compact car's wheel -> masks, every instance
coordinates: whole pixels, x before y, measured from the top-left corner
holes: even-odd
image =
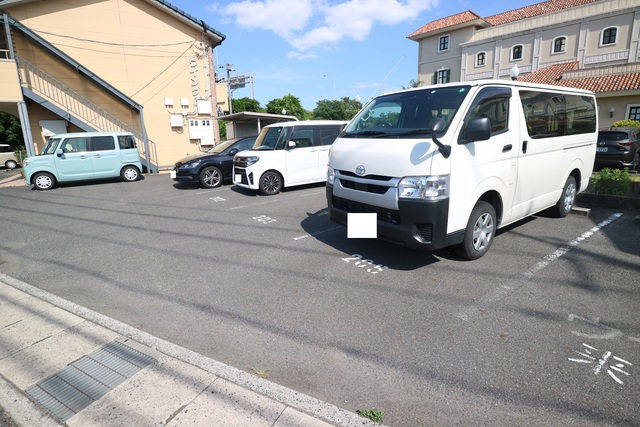
[[[17,166],[17,162],[13,160],[7,160],[5,163],[5,167],[8,169],[15,169]]]
[[[472,260],[482,257],[489,249],[495,235],[497,221],[494,207],[489,202],[478,201],[471,213],[466,229],[463,242],[455,248],[457,253],[463,257]]]
[[[48,190],[54,188],[56,184],[56,180],[51,174],[42,172],[43,173],[38,173],[31,179],[36,189],[41,190]]]
[[[559,217],[566,217],[570,213],[573,206],[574,205],[577,192],[577,186],[575,178],[573,176],[569,176],[566,182],[564,187],[560,198],[553,210],[555,215]]]
[[[200,182],[204,187],[208,188],[212,188],[219,187],[222,183],[223,179],[221,170],[214,166],[210,166],[204,168],[201,172],[199,178]]]
[[[259,188],[262,194],[269,195],[273,195],[279,193],[282,188],[283,184],[283,180],[281,176],[278,172],[272,171],[266,171],[261,177],[259,183]]]
[[[140,172],[137,167],[129,165],[124,167],[121,171],[121,177],[123,181],[128,182],[132,182],[137,181],[140,177]]]

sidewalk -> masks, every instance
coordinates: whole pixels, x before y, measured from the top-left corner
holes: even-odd
[[[0,405],[11,420],[8,425],[55,427],[64,425],[72,427],[99,426],[270,426],[278,427],[379,426],[375,423],[338,407],[268,381],[163,340],[0,273]],[[0,409],[0,422],[4,416]]]
[[[26,182],[24,178],[17,170],[9,171],[4,170],[0,170],[0,187],[19,186],[26,185]]]

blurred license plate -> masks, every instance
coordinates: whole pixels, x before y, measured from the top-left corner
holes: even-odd
[[[171,178],[174,179],[176,178],[176,172],[177,171],[173,170],[169,173],[171,174]]]
[[[597,147],[596,150],[596,152],[606,152],[608,151],[608,147]]]

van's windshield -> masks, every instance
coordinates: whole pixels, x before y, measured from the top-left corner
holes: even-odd
[[[437,88],[426,88],[419,90],[411,90],[377,97],[364,107],[347,126],[342,136],[348,138],[423,138],[432,134],[429,124],[432,117],[441,117],[444,121],[446,130],[461,104],[469,92],[470,86],[460,86]]]
[[[40,155],[45,155],[54,154],[57,147],[60,141],[60,138],[50,138],[46,143]]]

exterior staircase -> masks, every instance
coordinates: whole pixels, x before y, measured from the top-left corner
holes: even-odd
[[[138,146],[143,164],[149,173],[158,173],[156,144],[138,131],[129,126],[105,110],[22,58],[16,56],[15,59],[18,66],[21,86],[23,94],[27,97],[55,114],[87,132],[102,131],[124,131],[133,133],[139,142]]]

